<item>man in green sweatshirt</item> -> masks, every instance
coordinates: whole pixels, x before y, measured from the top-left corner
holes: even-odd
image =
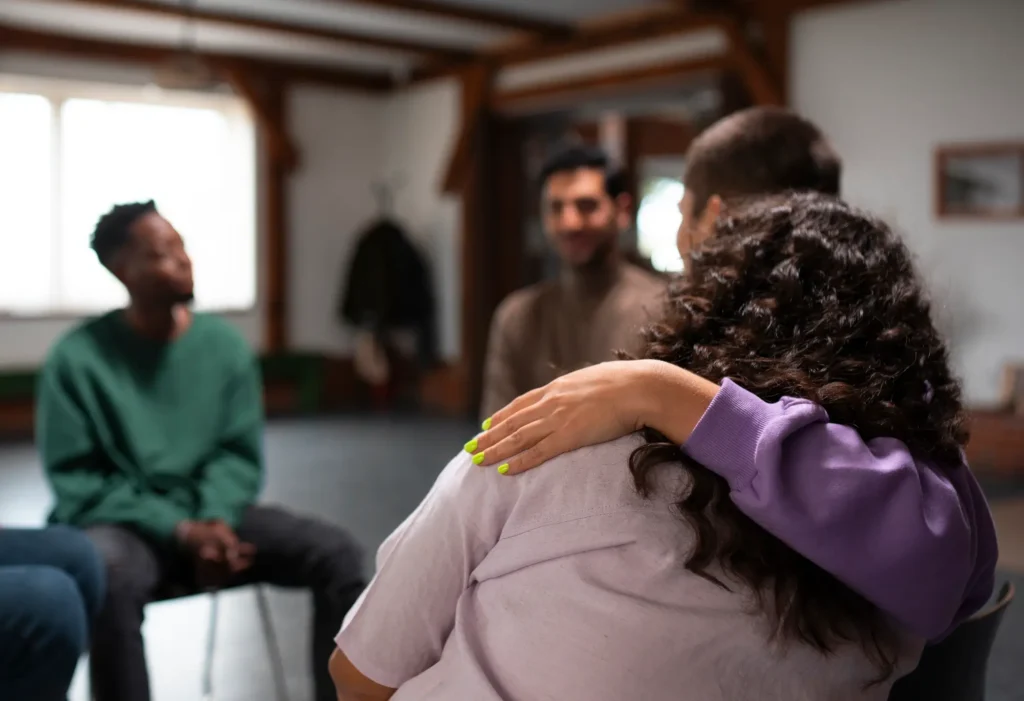
[[[125,285],[131,299],[128,307],[83,324],[60,341],[48,357],[40,382],[36,436],[56,503],[50,520],[84,528],[106,562],[109,591],[95,628],[91,657],[93,690],[97,701],[145,701],[150,698],[141,631],[143,608],[171,583],[214,588],[254,582],[309,588],[314,592],[313,662],[318,701],[337,698],[326,668],[336,632],[364,585],[359,548],[345,531],[326,523],[255,503],[263,479],[261,385],[257,363],[246,342],[224,320],[190,311],[193,289],[192,266],[179,234],[150,202],[116,206],[98,222],[91,244],[101,262]]]

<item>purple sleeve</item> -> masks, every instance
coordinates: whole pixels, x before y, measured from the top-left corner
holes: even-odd
[[[810,401],[787,398],[770,405],[727,379],[683,448],[689,456],[729,481],[732,499],[742,511],[763,528],[864,596],[912,633],[930,640],[940,638],[955,624],[981,607],[993,592],[997,549],[994,525],[982,492],[966,464],[943,470],[914,460],[905,444],[890,437],[864,441],[854,429],[828,422],[826,410]]]

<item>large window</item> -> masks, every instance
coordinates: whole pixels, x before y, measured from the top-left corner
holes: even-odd
[[[152,200],[183,236],[194,263],[197,307],[233,311],[250,308],[256,301],[256,175],[254,126],[244,103],[229,95],[166,92],[150,88],[97,85],[0,76],[0,315],[90,314],[125,303],[124,290],[97,261],[88,244],[97,219],[115,203]]]

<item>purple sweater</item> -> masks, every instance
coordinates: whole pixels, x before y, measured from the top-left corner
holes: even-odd
[[[994,525],[981,489],[965,464],[944,468],[914,460],[904,442],[887,437],[864,441],[854,429],[831,423],[825,409],[809,401],[787,398],[770,405],[727,379],[683,448],[688,455],[730,482],[733,502],[752,520],[869,600],[911,632],[932,641],[944,636],[954,625],[984,605],[993,591],[997,549]]]

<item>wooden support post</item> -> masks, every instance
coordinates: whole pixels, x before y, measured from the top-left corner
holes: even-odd
[[[737,23],[730,23],[725,27],[730,43],[730,60],[743,81],[755,105],[784,105],[784,99],[781,88],[776,82],[772,73],[765,64],[766,60],[758,55],[751,45],[748,38]]]
[[[490,65],[480,64],[467,70],[463,79],[461,106],[462,134],[459,139],[464,145],[461,155],[456,148],[455,156],[462,160],[456,168],[449,168],[449,176],[454,169],[458,173],[452,179],[459,187],[462,197],[462,295],[461,361],[466,381],[464,404],[468,412],[475,412],[481,395],[484,358],[486,351],[486,327],[490,312],[485,295],[488,260],[488,243],[485,230],[489,191],[488,184],[493,176],[489,171],[488,137],[491,119],[487,108],[494,72]]]
[[[763,3],[758,6],[755,18],[761,29],[764,56],[767,61],[769,70],[779,91],[783,105],[788,102],[789,40],[791,20],[791,14],[770,10],[767,3]]]
[[[264,182],[265,191],[266,243],[266,305],[265,350],[269,353],[280,353],[289,347],[288,329],[288,195],[287,182],[290,168],[280,155],[276,156],[268,143],[266,172]],[[287,87],[284,83],[269,83],[263,104],[267,119],[278,126],[278,132],[287,134]],[[271,133],[264,131],[266,141],[271,141]]]
[[[299,161],[298,152],[283,122],[284,115],[275,113],[276,108],[270,104],[269,90],[240,65],[229,63],[221,63],[216,67],[225,75],[235,92],[246,100],[253,112],[259,127],[265,137],[269,157],[284,166],[287,171],[293,171],[298,165]]]

